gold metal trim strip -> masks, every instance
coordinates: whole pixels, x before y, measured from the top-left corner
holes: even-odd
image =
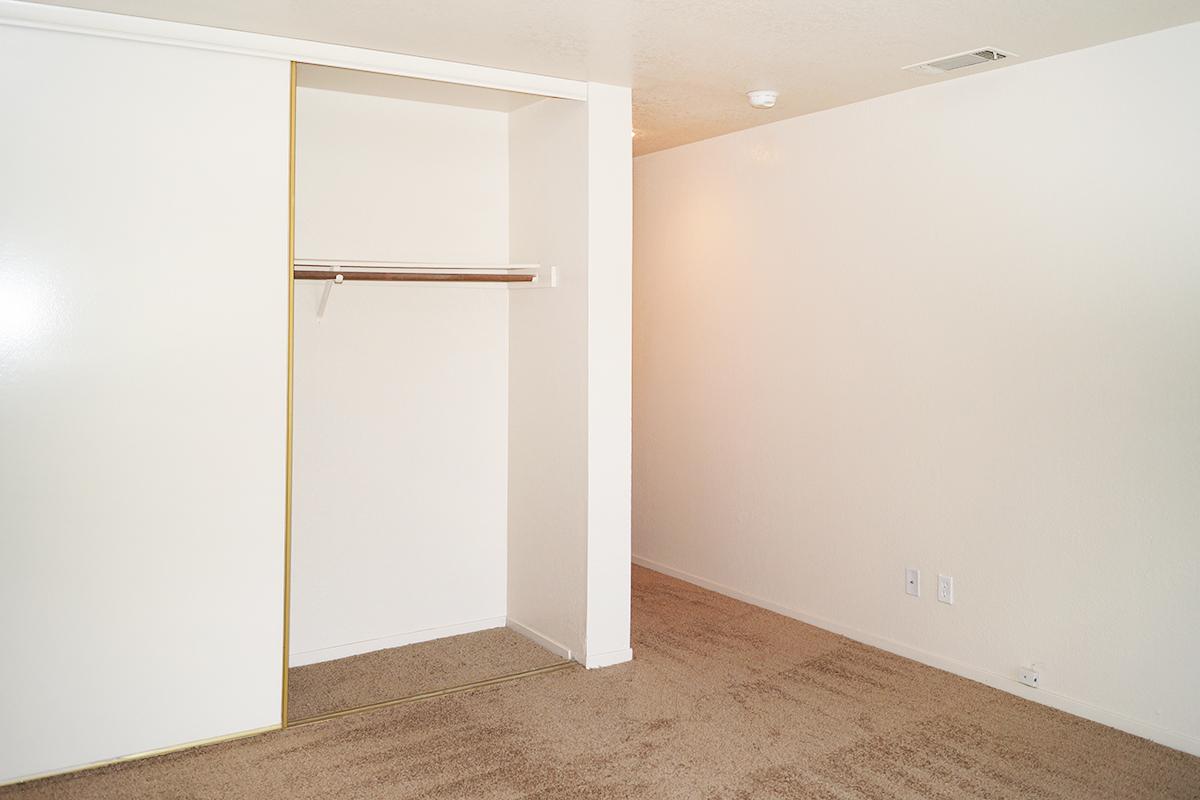
[[[291,726],[303,725],[404,704],[455,694],[508,682],[523,678],[560,671],[576,666],[575,661],[564,661],[560,663],[457,686],[413,695],[396,699],[327,713],[292,721]]]
[[[281,730],[279,724],[195,741],[172,746],[150,750],[60,770],[38,774],[0,783],[0,788],[55,777],[74,774],[114,765],[173,753],[185,750],[247,738]]]
[[[295,243],[295,182],[296,112],[297,62],[291,61],[290,68],[288,198],[288,255],[287,259],[288,293],[286,409],[284,556],[281,715],[280,727],[287,729],[288,683],[290,634],[290,605],[292,522],[293,411],[294,335],[294,271],[293,267]]]

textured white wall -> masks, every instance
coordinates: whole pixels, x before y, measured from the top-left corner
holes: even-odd
[[[893,649],[1190,751],[1200,751],[1200,445],[1200,106],[1195,101],[1195,76],[1200,73],[1200,26],[1193,25],[882,98],[642,157],[635,162],[635,552],[638,557]],[[1039,663],[1044,688],[1026,691],[1013,681],[1019,664]],[[913,600],[902,591],[905,566],[922,569],[925,595]],[[935,601],[937,573],[956,578],[956,605]]]
[[[280,723],[287,288],[287,200],[288,66],[287,62],[0,26],[0,360],[0,685],[0,781]]]
[[[508,292],[501,288],[351,282],[334,288],[323,320],[316,317],[324,282],[296,282],[295,388],[291,647],[293,664],[308,663],[503,623],[506,614]],[[297,258],[480,263],[508,262],[508,119],[506,113],[304,88],[298,91],[297,148]]]

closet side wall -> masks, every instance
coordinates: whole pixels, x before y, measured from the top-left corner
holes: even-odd
[[[280,720],[287,298],[288,63],[280,61],[54,32],[0,26],[0,369],[0,631],[0,781],[278,724]]]
[[[508,620],[579,658],[585,648],[587,584],[588,308],[588,111],[585,102],[547,99],[510,113],[510,251],[512,261],[554,265],[559,281],[554,289],[513,290],[510,295],[509,428],[509,511]]]
[[[296,283],[294,459],[291,660],[293,666],[504,624],[506,614],[508,351],[508,296],[506,288],[361,282],[333,287],[323,318],[316,317],[325,282],[301,281]],[[508,263],[508,126],[506,113],[304,88],[298,92],[297,157],[297,258],[474,263]]]

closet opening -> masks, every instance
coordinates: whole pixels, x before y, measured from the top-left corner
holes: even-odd
[[[585,287],[562,258],[565,222],[587,216],[585,195],[550,198],[546,175],[586,173],[586,118],[580,101],[298,63],[294,79],[292,401],[289,592],[285,617],[285,725],[570,667],[573,653],[539,625],[537,613],[516,614],[514,608],[574,603],[580,588],[568,578],[549,585],[537,577],[539,543],[522,539],[540,507],[526,477],[533,456],[552,469],[559,445],[518,411],[522,396],[553,389],[560,372],[550,361],[541,367],[539,348],[561,334],[545,321],[574,312]],[[586,406],[565,403],[561,413],[586,416]]]

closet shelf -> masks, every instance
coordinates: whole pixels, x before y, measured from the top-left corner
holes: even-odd
[[[533,282],[537,276],[533,274],[437,272],[403,272],[328,270],[314,270],[297,268],[294,273],[295,280],[335,280],[340,279],[346,281],[399,281],[438,282],[474,282],[478,283],[495,282],[509,283],[524,282]]]
[[[466,283],[484,286],[502,286],[508,289],[547,288],[556,286],[556,268],[537,264],[503,265],[469,265],[419,264],[408,262],[387,262],[304,260],[293,260],[293,276],[295,280],[322,280],[326,283],[317,308],[318,321],[324,317],[334,286],[350,281],[404,282],[446,284],[451,283]]]
[[[295,280],[331,280],[338,284],[344,281],[368,281],[495,283],[534,286],[554,286],[553,269],[537,264],[456,265],[404,262],[357,261],[337,261],[306,259],[298,259],[293,262]]]

